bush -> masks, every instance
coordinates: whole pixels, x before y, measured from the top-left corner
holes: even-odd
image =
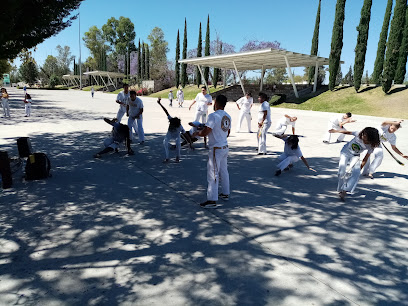
[[[148,95],[148,90],[147,88],[143,88],[137,91],[137,96]]]
[[[285,102],[286,100],[286,96],[285,94],[282,94],[278,95],[273,95],[269,101],[269,103],[271,106],[280,104]]]
[[[55,88],[56,85],[59,85],[60,82],[59,77],[54,74],[52,75],[51,75],[49,83],[49,87],[51,88]]]

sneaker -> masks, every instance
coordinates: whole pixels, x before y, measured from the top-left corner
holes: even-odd
[[[219,205],[215,202],[217,201],[208,201],[207,199],[207,201],[200,204],[200,207],[205,208],[217,208]]]
[[[259,153],[256,155],[266,155],[268,153]]]
[[[229,195],[223,194],[224,193],[220,193],[219,195],[219,199],[220,198],[225,201],[228,201],[229,199]]]
[[[280,169],[275,172],[275,176],[277,176],[281,175],[282,171]]]

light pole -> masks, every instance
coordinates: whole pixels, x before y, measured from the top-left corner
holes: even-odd
[[[80,25],[80,10],[78,14],[79,18],[78,16],[79,24],[79,70],[80,86],[80,90],[82,90],[82,75],[81,58],[81,42]]]

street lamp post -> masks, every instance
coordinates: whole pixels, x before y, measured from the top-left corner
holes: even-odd
[[[82,76],[81,53],[81,42],[80,25],[80,10],[78,14],[79,26],[79,70],[80,86],[80,90],[82,90]]]

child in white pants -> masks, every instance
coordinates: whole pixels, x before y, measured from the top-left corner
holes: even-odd
[[[25,113],[26,113],[25,117],[29,117],[31,113],[31,109],[32,101],[31,97],[28,93],[27,95],[26,93],[25,98],[23,101],[25,104]]]
[[[293,164],[301,159],[308,169],[312,171],[316,171],[310,167],[306,159],[303,155],[298,144],[299,143],[299,139],[297,135],[275,135],[275,137],[282,139],[285,143],[284,149],[284,153],[277,158],[281,162],[277,165],[278,169],[275,174],[275,176],[279,176],[284,170],[288,170],[293,167]]]
[[[335,130],[333,129],[329,130],[330,133],[341,133],[355,136],[351,141],[344,145],[341,151],[340,156],[338,175],[338,184],[337,189],[340,199],[344,202],[347,193],[353,193],[358,183],[360,175],[360,170],[366,163],[373,150],[380,145],[380,140],[378,130],[371,127],[367,127],[360,132],[355,132]],[[367,153],[360,164],[360,154],[367,149]],[[350,170],[347,172],[347,165],[350,165]],[[349,172],[351,176],[348,176]]]

